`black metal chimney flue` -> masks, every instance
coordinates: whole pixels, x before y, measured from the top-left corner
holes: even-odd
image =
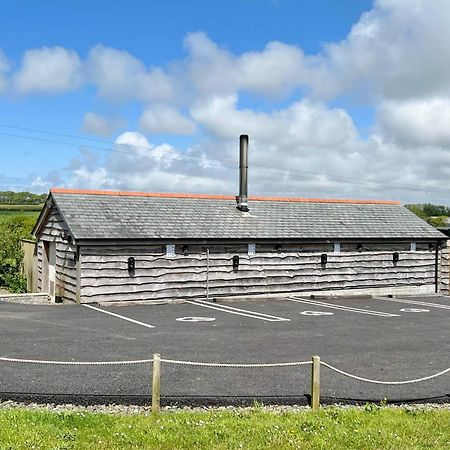
[[[248,147],[249,139],[248,135],[240,135],[240,154],[239,177],[239,195],[237,201],[238,204],[237,207],[240,211],[246,212],[249,210],[248,205]]]

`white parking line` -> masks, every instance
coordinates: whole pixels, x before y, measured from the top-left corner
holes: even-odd
[[[274,319],[278,321],[290,321],[290,319],[284,318],[263,313],[255,311],[251,311],[238,308],[229,306],[224,304],[218,304],[214,305],[218,307],[236,311],[250,313],[253,315],[255,315],[268,318],[270,319]],[[209,303],[203,300],[195,300],[198,302],[204,304],[209,304]]]
[[[123,320],[131,322],[135,324],[149,328],[155,328],[153,325],[147,324],[127,317],[117,314],[107,311],[101,309],[90,305],[81,305],[86,307],[103,313],[106,314],[119,318]]]
[[[401,299],[397,298],[377,297],[373,297],[373,299],[378,300],[401,303],[411,304],[430,307],[433,307],[437,308],[450,310],[450,305],[445,305],[433,303],[425,302],[414,300]]]
[[[349,312],[362,314],[371,315],[382,317],[398,317],[401,315],[388,313],[377,311],[373,311],[356,308],[322,302],[314,300],[306,299],[299,297],[285,297],[290,301],[308,304],[316,306],[322,306],[320,307],[335,309]]]
[[[286,321],[290,321],[290,319],[278,317],[253,311],[246,310],[232,307],[220,304],[221,305],[215,304],[213,305],[207,302],[200,300],[194,301],[185,301],[188,303],[207,308],[213,309],[227,313],[249,317],[256,319],[273,322]]]
[[[429,309],[417,308],[401,308],[400,311],[403,312],[420,313],[430,312],[430,310]]]

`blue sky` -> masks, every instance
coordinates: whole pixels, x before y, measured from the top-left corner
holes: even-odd
[[[183,55],[182,42],[188,32],[205,31],[213,41],[221,43],[237,53],[261,48],[269,41],[278,40],[295,45],[301,45],[310,54],[320,50],[322,43],[341,39],[345,37],[351,25],[358,20],[362,12],[371,8],[371,1],[341,1],[317,0],[313,2],[290,0],[230,0],[221,2],[201,1],[162,0],[115,2],[100,0],[95,2],[82,0],[67,2],[42,0],[38,2],[31,1],[5,2],[2,6],[2,14],[5,19],[0,34],[3,50],[14,58],[20,57],[26,49],[44,46],[61,46],[74,49],[85,55],[93,45],[98,44],[126,50],[149,64],[156,65],[165,64]]]
[[[150,1],[108,2],[19,1],[2,3],[2,25],[0,29],[0,189],[47,191],[52,185],[106,189],[235,193],[238,134],[250,133],[250,192],[256,194],[300,196],[392,198],[404,201],[431,201],[446,203],[450,138],[446,118],[450,117],[448,52],[449,4],[444,0],[431,3],[419,0],[339,1],[236,0],[223,2],[154,0]]]

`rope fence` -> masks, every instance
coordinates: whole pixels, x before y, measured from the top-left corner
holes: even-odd
[[[311,376],[311,406],[314,411],[318,411],[320,404],[320,366],[324,366],[330,370],[343,376],[363,382],[381,385],[403,385],[417,383],[427,381],[449,373],[450,373],[450,367],[434,374],[424,377],[415,379],[399,381],[388,381],[374,380],[358,376],[347,372],[333,366],[324,361],[321,361],[319,356],[313,356],[311,361],[278,362],[276,363],[215,363],[178,360],[161,358],[160,354],[154,354],[152,359],[131,360],[117,361],[67,361],[41,360],[0,357],[0,361],[12,363],[48,365],[81,366],[108,366],[121,365],[152,364],[152,411],[156,413],[160,411],[160,393],[161,363],[178,365],[204,367],[227,368],[268,368],[302,366],[312,365]]]
[[[360,381],[374,384],[387,385],[398,385],[411,384],[426,381],[433,379],[450,372],[450,367],[442,371],[429,376],[424,377],[416,379],[401,381],[387,381],[373,380],[357,376],[341,370],[325,362],[321,362],[322,365],[330,369],[335,372],[350,378]]]
[[[78,366],[92,366],[115,365],[125,365],[142,364],[151,363],[154,361],[151,359],[138,360],[118,361],[66,361],[44,360],[20,359],[16,358],[12,358],[0,357],[0,361],[16,363],[41,364],[39,365],[55,365]]]
[[[211,363],[203,362],[181,361],[161,358],[161,362],[179,365],[201,366],[206,367],[234,368],[265,368],[297,366],[310,365],[313,363],[310,361],[292,362],[270,363],[251,364],[241,363]]]

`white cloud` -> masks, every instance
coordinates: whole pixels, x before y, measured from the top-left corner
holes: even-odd
[[[118,185],[117,180],[109,175],[106,169],[102,167],[95,169],[85,167],[81,167],[73,171],[72,177],[69,181],[68,186],[74,186],[79,187],[81,186],[85,189],[117,189]]]
[[[134,153],[143,154],[147,154],[150,150],[152,146],[145,136],[138,132],[128,131],[118,137],[115,142],[119,146],[129,146]]]
[[[211,41],[205,33],[189,33],[185,40],[185,47],[188,51],[188,56],[185,63],[186,68],[183,67],[183,74],[185,68],[188,79],[192,84],[195,90],[201,93],[209,94],[217,92],[228,93],[234,93],[238,75],[233,66],[233,55],[224,49],[220,49],[215,43]]]
[[[266,95],[275,96],[287,94],[294,88],[304,83],[308,75],[308,70],[302,50],[297,47],[280,42],[274,41],[268,43],[263,51],[259,52],[248,52],[240,56],[237,62],[237,69],[239,82],[238,87],[242,89],[261,93]]]
[[[210,39],[205,33],[198,32],[189,34],[184,41],[189,54],[186,63],[188,76],[191,83],[200,94],[232,94],[239,90],[245,90],[273,97],[285,95],[304,82],[309,72],[303,53],[300,48],[275,41],[269,42],[263,50],[244,53],[239,56],[234,55],[225,48],[221,48]]]
[[[117,138],[115,148],[101,164],[94,167],[84,158],[75,162],[70,170],[70,178],[67,185],[75,187],[83,187],[113,189],[125,189],[155,191],[219,192],[225,190],[228,185],[227,181],[215,176],[210,168],[201,168],[197,162],[202,158],[193,151],[183,153],[177,150],[169,144],[153,145],[140,132],[130,131],[124,133]],[[221,172],[221,168],[216,166],[216,171]]]
[[[303,146],[316,147],[338,146],[349,139],[354,139],[358,133],[349,115],[342,109],[329,110],[321,104],[302,101],[291,104],[288,108],[268,113],[256,112],[249,109],[237,109],[237,96],[233,95],[225,97],[211,97],[206,101],[198,103],[191,111],[192,117],[209,131],[218,137],[231,139],[244,132],[254,136],[258,141],[271,143],[275,145],[289,145],[293,147]]]
[[[167,101],[173,98],[174,92],[172,81],[161,67],[148,68],[140,61],[127,52],[98,45],[90,50],[87,57],[83,62],[76,52],[59,46],[28,50],[24,53],[20,67],[13,76],[13,83],[15,90],[22,94],[38,92],[43,93],[59,93],[74,90],[86,84],[92,84],[96,87],[99,94],[111,100],[138,100],[146,102],[157,100]],[[9,67],[6,57],[0,52],[0,77]],[[4,79],[0,78],[0,83],[4,83]]]
[[[309,82],[318,96],[332,96],[346,93],[375,100],[378,96],[400,99],[404,98],[439,95],[450,90],[450,47],[448,43],[450,36],[450,3],[446,0],[436,0],[432,2],[425,0],[378,0],[369,12],[364,13],[360,19],[352,28],[346,39],[338,43],[329,43],[315,62],[315,69]]]
[[[116,119],[109,119],[97,114],[93,112],[88,112],[83,115],[82,130],[88,133],[104,137],[110,136],[115,130],[123,125],[123,121]]]
[[[438,98],[426,100],[417,100],[397,102],[391,101],[382,103],[379,109],[378,116],[378,121],[383,130],[388,136],[397,141],[409,144],[424,145],[432,145],[448,147],[450,151],[450,99]]]
[[[143,63],[127,52],[98,45],[90,50],[88,57],[85,63],[85,69],[89,80],[97,86],[99,94],[111,99],[125,100],[138,99],[146,101],[159,100],[169,100],[173,95],[173,89],[170,81],[168,77],[161,68],[147,69]]]
[[[116,172],[127,171],[143,171],[148,173],[161,168],[167,169],[172,165],[175,160],[179,159],[179,156],[175,149],[169,144],[153,145],[141,133],[133,131],[129,131],[120,135],[116,140],[116,146],[107,163],[107,167]]]
[[[22,59],[22,64],[20,70],[14,75],[14,84],[16,89],[21,93],[39,92],[48,93],[57,93],[75,89],[80,86],[82,78],[81,72],[82,64],[76,52],[58,46],[49,48],[45,47],[26,51]]]
[[[185,135],[189,135],[195,133],[196,127],[195,123],[191,120],[181,115],[176,109],[169,106],[161,105],[156,106],[145,110],[140,119],[139,122],[142,129],[150,133],[161,133]]]

